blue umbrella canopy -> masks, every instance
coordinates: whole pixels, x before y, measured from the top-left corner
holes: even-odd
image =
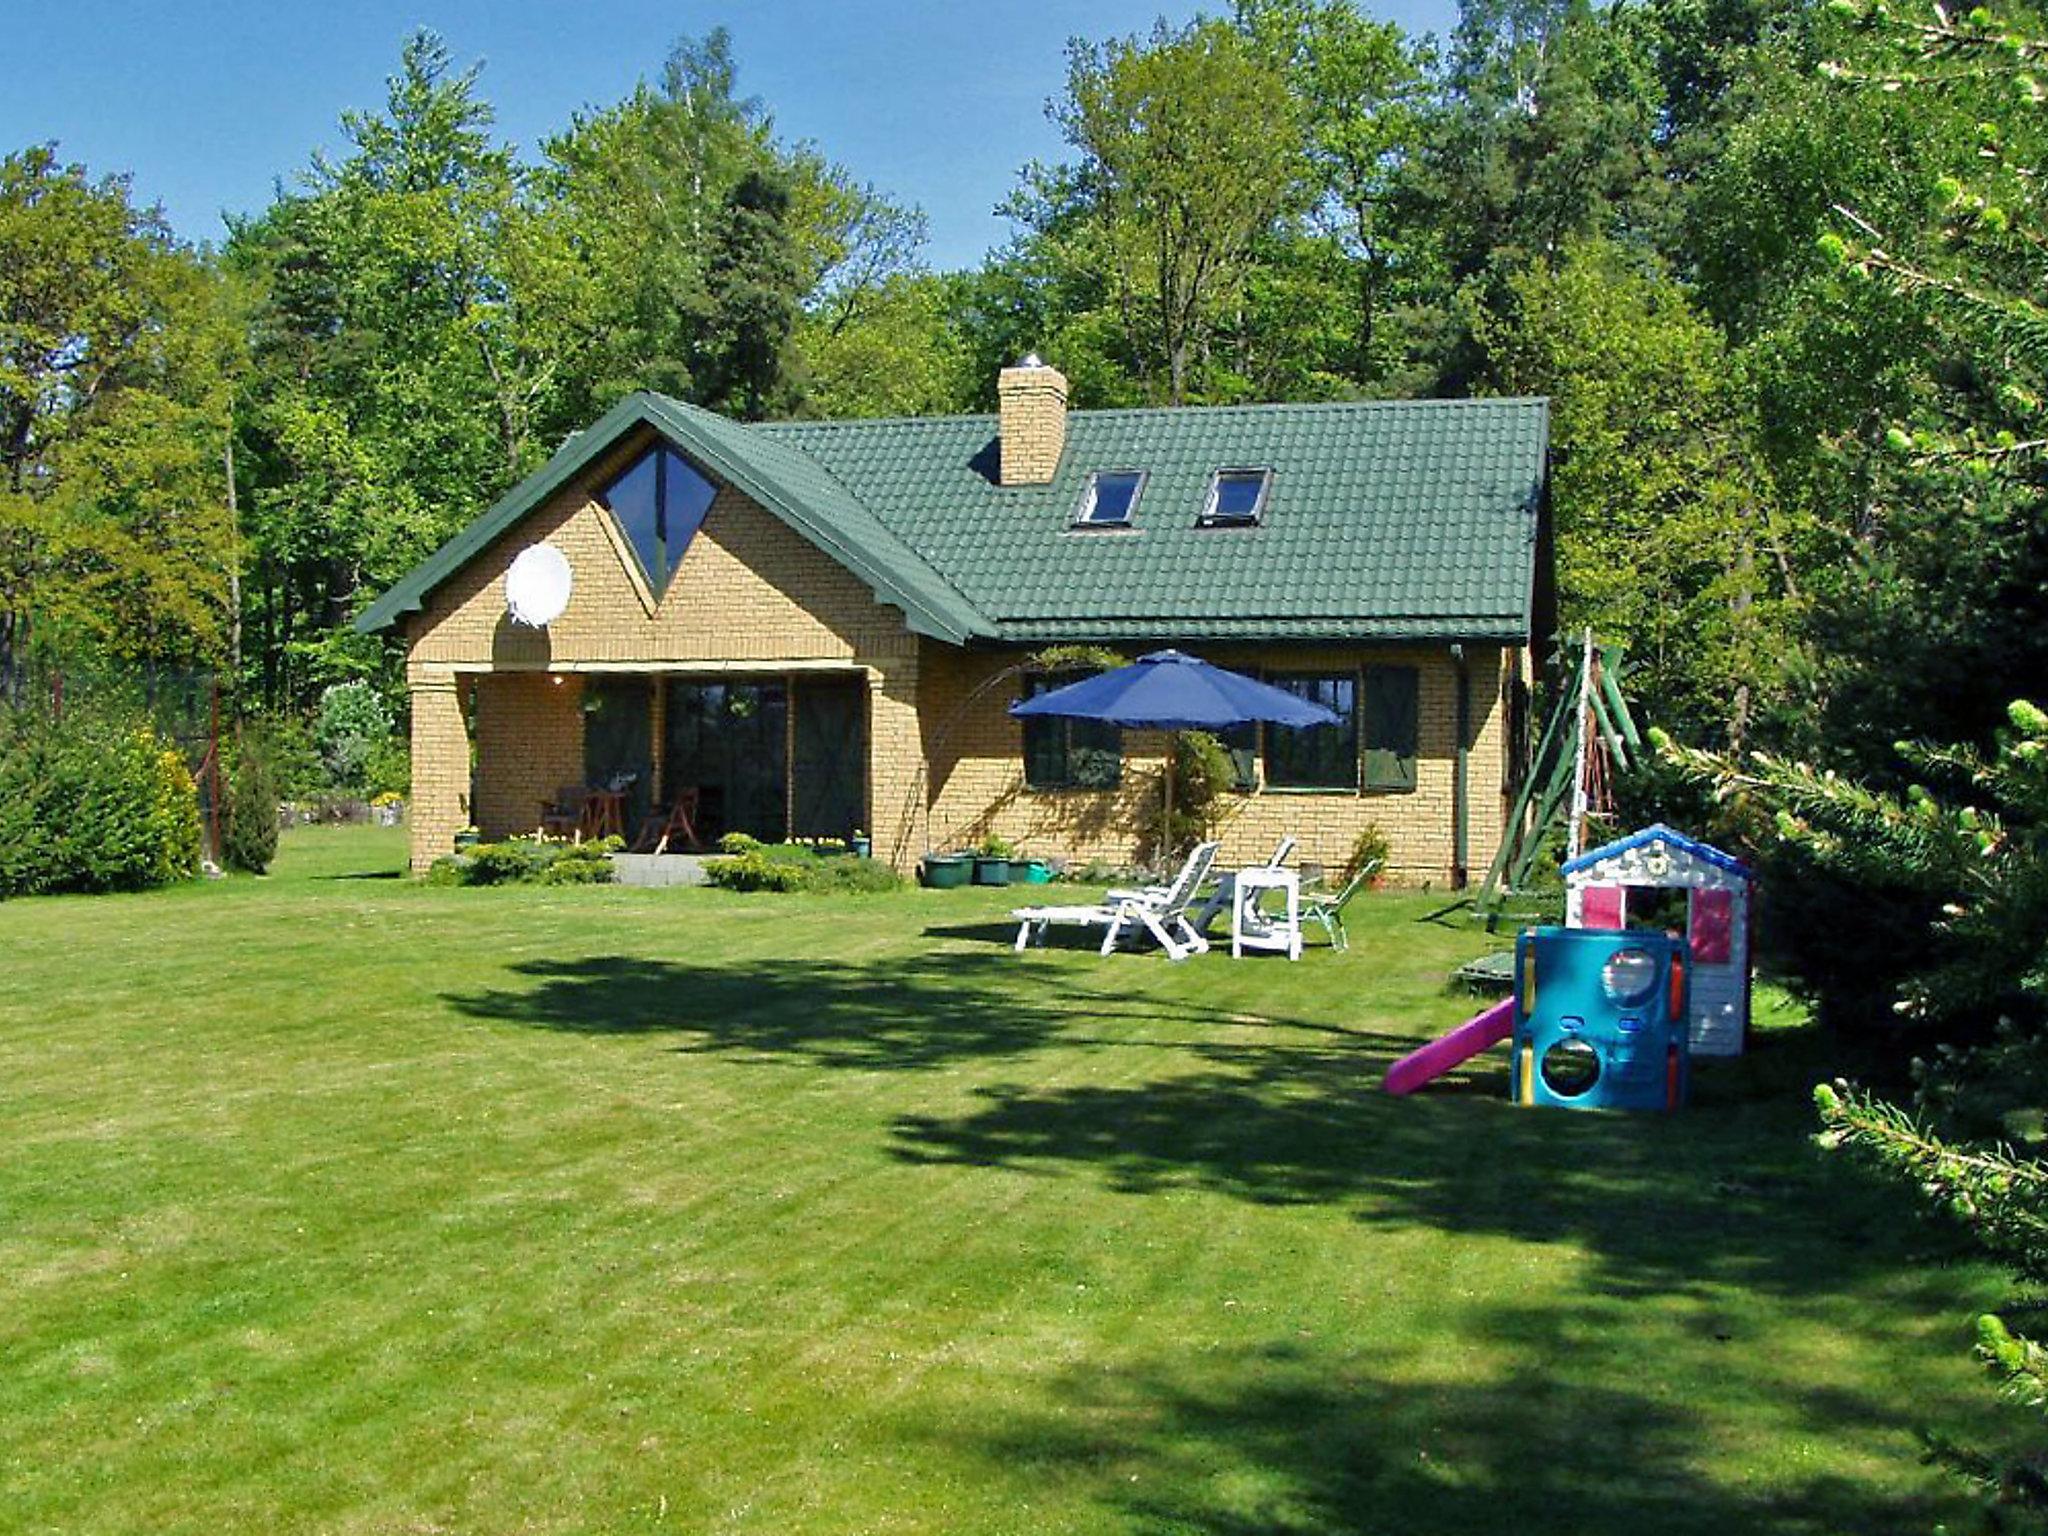
[[[1020,718],[1043,716],[1097,720],[1131,729],[1218,730],[1259,722],[1295,727],[1342,724],[1340,717],[1327,708],[1276,687],[1171,649],[1147,654],[1135,662],[1014,704],[1009,713]]]

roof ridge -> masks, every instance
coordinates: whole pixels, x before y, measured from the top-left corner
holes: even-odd
[[[1075,408],[1067,416],[1096,419],[1134,417],[1202,416],[1371,411],[1514,406],[1547,409],[1551,397],[1538,395],[1439,397],[1340,401],[1252,402],[1204,405]],[[997,412],[963,412],[959,413],[816,418],[744,423],[776,431],[827,431],[856,427],[942,426],[969,423],[999,423]]]

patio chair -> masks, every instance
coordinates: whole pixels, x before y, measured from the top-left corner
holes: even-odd
[[[1218,914],[1229,909],[1236,895],[1236,876],[1234,871],[1225,870],[1218,875],[1215,884],[1192,909],[1189,919],[1197,929],[1206,935]],[[1270,869],[1282,868],[1297,846],[1297,840],[1291,835],[1281,837],[1270,857],[1262,867]]]
[[[540,802],[540,835],[558,837],[576,837],[580,835],[591,791],[587,785],[571,784],[558,787],[553,798]]]
[[[1170,886],[1111,892],[1103,902],[1090,906],[1039,906],[1016,909],[1010,914],[1020,922],[1014,948],[1021,953],[1032,941],[1042,943],[1050,925],[1101,926],[1107,930],[1099,953],[1107,956],[1127,932],[1148,931],[1174,962],[1209,949],[1208,940],[1189,922],[1187,910],[1193,895],[1207,877],[1220,844],[1207,842],[1197,845]]]
[[[633,848],[634,852],[660,854],[668,852],[672,845],[699,852],[703,846],[695,827],[701,794],[698,788],[679,789],[665,810],[645,818]]]
[[[1322,925],[1332,948],[1340,951],[1348,949],[1348,939],[1343,920],[1344,907],[1380,872],[1382,861],[1376,859],[1365,862],[1341,890],[1334,893],[1302,893],[1299,916],[1303,925],[1314,920]]]

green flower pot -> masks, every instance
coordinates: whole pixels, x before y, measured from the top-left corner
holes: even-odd
[[[922,863],[922,877],[926,886],[937,889],[953,889],[969,885],[973,870],[973,859],[963,854],[927,855]]]
[[[1006,857],[994,857],[976,856],[972,859],[973,883],[979,886],[1008,886],[1011,882],[1011,861]]]

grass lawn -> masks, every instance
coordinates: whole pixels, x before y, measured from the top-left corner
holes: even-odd
[[[820,898],[607,889],[429,890],[395,878],[403,834],[349,828],[294,833],[274,877],[139,896],[0,905],[0,1277],[0,1530],[85,1532],[908,1532],[1837,1533],[1918,1530],[1957,1513],[1952,1489],[1914,1458],[1922,1425],[1981,1435],[2000,1413],[1966,1357],[1969,1314],[2000,1293],[1988,1272],[1928,1261],[1937,1241],[1812,1152],[1804,1085],[1826,1067],[1789,1014],[1745,1062],[1701,1069],[1696,1108],[1674,1119],[1531,1113],[1504,1102],[1505,1052],[1413,1101],[1376,1088],[1393,1055],[1473,1011],[1442,978],[1486,942],[1412,894],[1366,899],[1349,954],[1231,961],[1008,950],[1004,892]]]

